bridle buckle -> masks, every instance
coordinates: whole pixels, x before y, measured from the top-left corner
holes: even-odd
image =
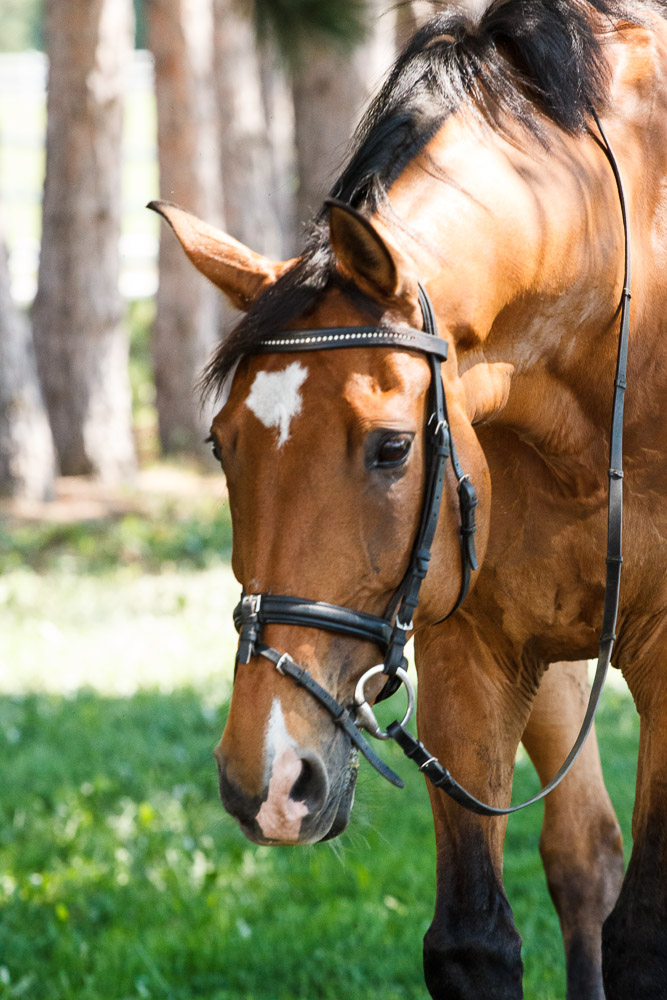
[[[261,605],[261,593],[251,595],[243,595],[241,600],[240,631],[240,638],[238,650],[238,662],[246,665],[254,654],[255,644],[259,638],[260,630],[259,612]]]

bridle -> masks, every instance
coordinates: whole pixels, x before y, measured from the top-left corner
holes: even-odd
[[[375,738],[384,736],[364,698],[358,707],[355,718],[290,657],[260,642],[261,626],[268,623],[309,626],[375,643],[384,653],[384,662],[366,672],[356,688],[362,692],[368,678],[381,672],[388,679],[377,700],[391,696],[403,682],[408,689],[410,709],[404,720],[406,724],[415,704],[404,652],[419,598],[420,588],[428,569],[438,518],[448,459],[456,475],[461,525],[461,584],[457,600],[446,617],[454,613],[468,594],[472,570],[478,569],[474,543],[477,498],[472,483],[460,466],[448,420],[446,399],[439,366],[447,357],[449,344],[438,337],[434,311],[426,291],[420,284],[418,290],[424,330],[365,326],[285,331],[262,341],[254,353],[260,354],[374,347],[394,347],[426,354],[431,372],[428,411],[430,415],[425,428],[425,487],[420,521],[405,574],[382,617],[323,602],[283,595],[263,594],[244,595],[233,614],[240,637],[236,664],[247,664],[254,654],[271,660],[279,671],[307,689],[328,711],[377,770],[393,783],[402,787],[403,781],[378,757],[359,731],[360,720]]]
[[[433,306],[421,283],[418,289],[424,329],[361,326],[284,331],[261,341],[252,354],[265,354],[375,347],[390,347],[423,353],[430,365],[429,415],[425,428],[425,483],[420,522],[405,573],[383,617],[324,602],[284,595],[243,594],[233,618],[240,635],[236,667],[248,664],[253,656],[261,656],[313,696],[375,768],[393,784],[403,788],[404,782],[381,760],[361,733],[362,728],[379,740],[394,739],[432,783],[470,811],[487,816],[507,815],[542,799],[560,783],[576,760],[591,729],[613,650],[619,599],[622,556],[622,433],[628,345],[631,262],[626,201],[619,166],[596,113],[592,111],[617,184],[623,220],[625,244],[625,272],[610,442],[607,565],[603,618],[597,666],[583,723],[574,745],[557,774],[537,795],[518,805],[501,808],[482,803],[463,788],[446,769],[406,728],[414,707],[414,694],[404,653],[422,583],[427,574],[449,459],[456,478],[460,517],[461,583],[456,603],[438,625],[456,611],[468,593],[472,572],[478,568],[474,542],[477,498],[470,478],[460,466],[450,427],[440,366],[447,358],[447,343],[439,339]],[[286,653],[262,643],[262,627],[268,623],[313,627],[374,643],[383,651],[384,661],[366,671],[357,684],[352,707],[342,705]],[[388,678],[376,702],[394,693],[403,683],[409,697],[404,720],[392,722],[383,732],[364,694],[367,681],[378,674]]]

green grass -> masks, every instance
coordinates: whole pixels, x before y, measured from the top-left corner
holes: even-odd
[[[89,524],[67,528],[26,527],[5,537],[0,595],[0,808],[0,998],[64,1000],[195,1000],[336,1000],[380,995],[387,1000],[425,1000],[420,943],[431,918],[434,893],[434,834],[424,783],[393,747],[381,751],[408,782],[405,791],[393,789],[363,763],[350,829],[337,842],[308,848],[260,849],[246,842],[219,804],[212,750],[222,730],[230,684],[234,637],[229,618],[237,587],[225,562],[224,513],[210,521],[200,513],[170,525],[163,516]],[[565,994],[562,945],[537,852],[541,811],[538,806],[510,819],[505,863],[507,890],[524,943],[526,1000],[562,1000]],[[608,784],[629,844],[637,738],[635,711],[628,697],[611,688],[606,693],[598,725]],[[515,800],[535,790],[536,777],[524,756],[518,761]]]
[[[408,780],[406,791],[397,792],[364,767],[350,830],[336,844],[294,849],[257,848],[247,843],[219,807],[211,749],[218,738],[225,710],[203,709],[198,692],[181,689],[168,696],[146,691],[125,700],[84,692],[71,699],[41,695],[0,698],[3,779],[0,800],[0,890],[2,917],[1,997],[124,1000],[131,997],[284,1000],[382,995],[391,999],[424,997],[420,954],[433,903],[433,834],[423,781],[389,750],[388,756]],[[511,819],[506,867],[508,890],[524,940],[527,998],[543,1000],[564,996],[561,945],[537,855],[539,809]],[[631,795],[634,730],[629,701],[612,693],[606,699],[602,720],[603,739],[612,739],[624,769],[614,767],[609,783],[626,822]],[[519,768],[516,793],[523,796],[533,779],[527,766]]]
[[[166,505],[158,517],[148,518],[140,514],[127,514],[112,520],[91,520],[87,522],[30,524],[9,530],[0,523],[0,574],[27,566],[42,573],[52,570],[99,574],[123,566],[135,566],[143,572],[161,572],[166,565],[201,569],[231,555],[231,525],[227,506],[205,519],[197,516],[181,516]]]

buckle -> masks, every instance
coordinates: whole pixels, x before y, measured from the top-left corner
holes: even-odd
[[[448,421],[444,418],[436,422],[432,432],[435,438],[441,437],[441,440],[444,440],[444,432],[449,429]],[[426,425],[430,427],[437,418],[437,414],[432,412]]]
[[[259,637],[260,630],[259,613],[261,605],[261,595],[244,595],[241,600],[241,624],[238,651],[238,662],[246,665],[254,654],[255,644]]]
[[[262,594],[254,594],[252,595],[243,595],[241,602],[241,606],[242,620],[243,624],[257,618],[260,610]]]
[[[291,658],[288,653],[283,653],[275,664],[276,669],[282,676],[286,676],[283,667],[283,662],[288,662]]]

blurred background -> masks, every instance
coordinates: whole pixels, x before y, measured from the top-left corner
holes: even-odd
[[[304,223],[318,209],[343,160],[362,108],[393,60],[397,48],[428,12],[428,3],[394,5],[381,0],[257,0],[70,0],[2,0],[0,7],[0,199],[0,319],[3,345],[0,360],[0,491],[17,498],[42,499],[55,495],[54,476],[91,476],[108,484],[127,481],[150,460],[170,455],[200,456],[210,414],[202,413],[193,385],[215,342],[234,319],[218,293],[190,267],[172,235],[144,207],[154,196],[174,201],[224,229],[254,249],[280,259],[297,251]]]
[[[409,787],[398,793],[362,765],[352,825],[343,838],[322,847],[274,850],[249,845],[221,810],[211,749],[220,736],[230,689],[235,638],[230,613],[238,594],[230,568],[231,530],[222,477],[203,445],[211,414],[202,410],[193,385],[212,347],[234,320],[231,310],[187,261],[170,230],[143,206],[158,197],[176,202],[265,254],[286,258],[298,251],[304,224],[318,208],[346,155],[359,114],[408,36],[433,9],[431,3],[364,0],[0,0],[0,997],[125,1000],[150,997],[219,1000],[307,1000],[348,997],[424,998],[420,940],[430,921],[435,887],[431,814],[422,781],[388,751]],[[506,869],[508,891],[524,941],[527,997],[536,1000],[565,996],[562,948],[537,854],[541,808],[510,820]],[[599,728],[610,788],[628,842],[637,736],[633,705],[619,685],[608,690]],[[535,790],[537,780],[520,752],[515,796]]]

